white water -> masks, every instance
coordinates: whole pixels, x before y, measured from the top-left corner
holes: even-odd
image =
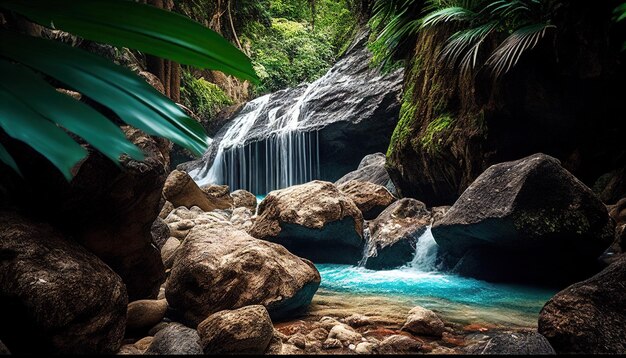
[[[436,271],[436,261],[438,249],[438,246],[431,232],[431,228],[429,225],[425,232],[420,237],[417,242],[415,255],[409,266],[417,271],[428,272]]]

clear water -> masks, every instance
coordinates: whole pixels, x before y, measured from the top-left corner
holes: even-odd
[[[257,204],[259,204],[266,196],[267,195],[256,195]]]
[[[434,264],[437,248],[429,229],[425,234],[418,240],[415,259],[404,267],[392,270],[375,271],[356,266],[332,264],[316,264],[322,278],[320,295],[326,300],[332,300],[333,295],[338,301],[353,302],[355,307],[364,302],[373,302],[378,301],[377,305],[390,305],[389,309],[400,310],[405,314],[411,307],[418,305],[437,311],[449,320],[467,324],[474,323],[532,327],[536,326],[538,314],[546,301],[555,294],[556,290],[516,285],[496,284],[474,279],[438,272]]]

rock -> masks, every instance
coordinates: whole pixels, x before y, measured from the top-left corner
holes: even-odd
[[[202,347],[200,343],[200,337],[197,331],[177,323],[172,323],[156,333],[150,345],[144,354],[149,355],[202,355],[203,353]]]
[[[351,180],[337,186],[338,189],[352,199],[362,213],[365,220],[371,220],[377,217],[380,213],[397,199],[383,186],[369,182]]]
[[[433,223],[442,220],[449,210],[450,210],[451,206],[437,206],[439,207],[435,207],[431,208],[431,216],[432,214],[431,223]]]
[[[170,230],[167,224],[158,216],[151,226],[151,232],[153,241],[158,249],[160,250],[166,242],[170,236]]]
[[[295,346],[300,349],[305,349],[306,347],[306,337],[301,333],[297,333],[293,335],[286,342]]]
[[[142,351],[137,348],[134,344],[126,344],[122,346],[121,346],[119,350],[116,354],[119,355],[142,355],[143,353]]]
[[[365,155],[386,150],[394,127],[398,119],[402,89],[402,68],[382,76],[377,68],[369,67],[371,53],[367,48],[368,33],[364,31],[357,35],[357,40],[325,76],[323,81],[317,82],[310,87],[303,85],[273,93],[250,102],[224,125],[217,135],[213,137],[214,143],[202,159],[186,166],[197,182],[208,181],[208,171],[214,162],[223,164],[220,171],[218,166],[212,171],[234,190],[244,188],[254,193],[267,193],[278,188],[291,186],[286,177],[293,178],[293,182],[303,183],[314,178],[333,182],[354,168]],[[280,156],[265,156],[269,152],[278,152],[282,146],[300,155]],[[286,131],[285,123],[289,122],[295,114],[299,114],[297,121],[297,131]],[[245,170],[249,173],[255,173],[254,177],[239,175]],[[241,145],[233,146],[228,145],[234,139]],[[222,153],[216,160],[220,148]]]
[[[171,202],[175,208],[182,206],[189,208],[196,206],[206,212],[222,208],[223,204],[219,197],[210,196],[207,192],[199,187],[187,173],[175,170],[170,173],[165,182],[163,189],[163,194],[167,201]]]
[[[363,220],[361,212],[351,199],[340,191],[331,183],[320,181],[314,181],[308,183],[270,192],[260,204],[257,210],[257,217],[251,230],[251,235],[257,238],[274,242],[284,246],[296,255],[310,259],[315,262],[356,263],[361,259],[364,242],[362,237],[363,225]]]
[[[378,270],[395,268],[403,265],[412,260],[415,254],[415,248],[419,238],[425,231],[431,220],[431,216],[424,203],[410,198],[404,198],[393,203],[374,220],[369,223],[370,236],[368,244],[366,268]]]
[[[275,330],[273,335],[267,348],[264,354],[267,355],[280,355],[283,349],[283,342],[281,338],[276,334],[277,331]]]
[[[373,154],[370,154],[364,157],[355,171],[349,172],[334,183],[338,186],[351,180],[364,181],[380,185],[386,188],[392,195],[396,196],[396,190],[385,168],[385,164],[386,158],[384,153],[377,153]]]
[[[185,207],[179,207],[171,212],[164,221],[169,225],[171,237],[172,236],[182,241],[193,227],[202,224],[219,223],[221,224],[230,222],[230,215],[223,211],[217,209],[210,212],[205,212],[198,207],[194,206],[189,209]]]
[[[304,353],[305,352],[301,349],[291,344],[283,344],[280,354],[283,355],[303,355]]]
[[[198,329],[205,354],[262,354],[266,351],[273,336],[274,329],[269,315],[265,307],[260,305],[242,307],[235,310],[225,310],[213,314],[199,324]]]
[[[253,225],[253,214],[248,208],[242,207],[238,207],[233,210],[230,221],[233,226],[238,229],[246,232],[250,231]]]
[[[441,337],[445,327],[443,321],[432,311],[419,306],[417,306],[410,310],[406,321],[402,328],[402,330],[410,332],[417,335],[423,335]]]
[[[196,325],[210,314],[226,309],[234,309],[250,305],[263,304],[274,318],[283,318],[299,312],[308,306],[320,283],[320,275],[313,264],[292,254],[280,245],[252,238],[244,232],[225,225],[215,224],[202,224],[194,227],[176,253],[170,276],[167,281],[166,296],[171,306],[185,314],[185,318]]]
[[[538,332],[546,337],[557,353],[562,354],[622,354],[626,353],[626,328],[623,323],[626,319],[626,292],[623,287],[626,280],[626,258],[621,258],[596,275],[584,281],[572,285],[558,293],[545,304],[539,316]]]
[[[338,339],[334,338],[327,338],[323,343],[323,349],[332,349],[341,348],[343,347],[343,343]]]
[[[217,209],[232,209],[234,204],[234,200],[231,196],[229,187],[226,185],[206,185],[199,188],[206,194],[206,195]]]
[[[571,281],[597,271],[597,259],[613,240],[614,226],[605,207],[588,188],[561,166],[558,160],[543,154],[536,154],[517,161],[503,163],[490,167],[468,188],[444,217],[433,225],[432,233],[443,254],[448,255],[447,264],[460,274],[495,281],[549,282],[554,283]]]
[[[248,208],[253,214],[256,212],[257,204],[257,200],[255,195],[248,191],[244,190],[236,190],[230,194],[233,199],[234,207],[237,208],[241,207]]]
[[[154,338],[155,337],[149,336],[148,336],[141,339],[134,343],[134,346],[143,354],[151,344]]]
[[[165,316],[167,309],[167,300],[138,300],[140,301],[135,301],[128,304],[127,315],[127,330],[133,331],[138,330],[147,330],[161,321]]]
[[[331,329],[329,333],[328,338],[333,339],[337,339],[341,341],[346,347],[348,345],[345,343],[351,343],[360,342],[363,336],[350,327],[344,324],[340,324],[335,326]]]
[[[165,89],[163,84],[159,78],[155,75],[150,72],[146,71],[141,71],[140,73],[139,71],[139,76],[143,78],[149,84],[162,94],[165,95]]]
[[[337,325],[342,325],[339,321],[332,317],[325,316],[320,319],[319,323],[322,328],[328,330],[332,329],[333,327]]]
[[[0,328],[0,337],[13,354],[113,354],[119,350],[126,325],[126,310],[127,300],[126,289],[119,276],[99,259],[81,246],[63,237],[49,226],[31,221],[10,213],[2,212],[0,216],[0,311],[3,323]]]
[[[324,341],[328,336],[329,331],[325,329],[320,327],[321,328],[316,328],[309,332],[306,336],[308,340],[315,341]]]
[[[10,355],[11,353],[5,345],[0,340],[0,355]]]
[[[513,333],[498,333],[491,337],[486,343],[478,344],[470,346],[465,349],[466,354],[486,354],[509,355],[550,355],[556,353],[544,336],[535,332],[515,332]]]
[[[621,198],[616,204],[611,206],[609,211],[609,215],[615,220],[617,226],[620,226],[626,224],[626,198]]]
[[[409,337],[402,335],[393,335],[384,339],[380,344],[378,348],[378,354],[407,354],[416,353],[420,351],[423,344],[419,341]]]
[[[372,354],[376,351],[377,345],[369,342],[362,342],[358,344],[357,344],[355,348],[355,353],[360,354]]]
[[[151,336],[155,336],[156,334],[157,333],[168,326],[171,322],[168,322],[162,321],[153,326],[148,332],[148,335]]]
[[[165,201],[163,206],[160,212],[158,217],[162,219],[164,219],[168,216],[170,212],[174,210],[175,208],[171,202],[167,201]]]
[[[165,269],[169,269],[172,267],[175,251],[180,247],[181,241],[174,237],[170,237],[165,244],[161,249],[161,255],[164,265]]]
[[[350,316],[349,316],[344,319],[343,318],[343,322],[354,328],[356,328],[366,326],[371,324],[369,317],[362,315],[358,314],[354,314]]]

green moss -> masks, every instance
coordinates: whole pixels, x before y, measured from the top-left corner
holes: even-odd
[[[203,78],[194,78],[188,71],[183,71],[182,75],[181,92],[181,100],[182,104],[188,107],[203,119],[210,119],[223,108],[233,104],[233,100],[220,88],[216,85],[207,81]]]
[[[439,117],[429,123],[426,129],[423,133],[420,138],[420,143],[425,150],[431,153],[438,151],[443,140],[442,133],[448,129],[453,122],[453,118],[449,115],[446,114]]]

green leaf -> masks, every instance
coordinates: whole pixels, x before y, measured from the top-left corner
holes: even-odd
[[[203,154],[208,146],[208,139],[201,125],[186,115],[177,105],[150,86],[145,81],[129,70],[114,64],[98,56],[53,41],[5,32],[0,32],[0,55],[21,63],[46,74],[64,83],[73,89],[109,108],[125,122],[149,134],[167,138],[199,155]]]
[[[58,92],[40,77],[23,66],[15,65],[6,61],[0,60],[0,77],[3,81],[0,85],[5,90],[27,105],[41,116],[55,122],[70,131],[80,136],[116,163],[118,163],[120,155],[127,154],[137,160],[143,160],[143,153],[128,140],[118,126],[114,124],[101,114],[90,107],[64,94]]]
[[[33,21],[45,26],[63,30],[93,41],[108,43],[116,46],[133,48],[149,54],[173,60],[177,62],[197,67],[215,69],[258,83],[258,78],[248,57],[217,33],[184,16],[147,5],[125,0],[0,0],[0,7],[20,13]]]
[[[456,6],[452,6],[434,11],[426,15],[422,20],[422,28],[430,27],[442,23],[452,21],[460,21],[467,20],[473,17],[475,14],[471,11],[463,7]]]
[[[0,160],[16,171],[18,174],[22,176],[22,174],[13,158],[12,157],[8,152],[5,147],[1,144],[0,145]]]
[[[62,130],[51,122],[34,111],[26,104],[6,90],[3,86],[0,86],[0,125],[9,136],[22,141],[28,144],[52,162],[64,175],[69,181],[71,178],[71,168],[87,155],[87,151],[74,141]]]

